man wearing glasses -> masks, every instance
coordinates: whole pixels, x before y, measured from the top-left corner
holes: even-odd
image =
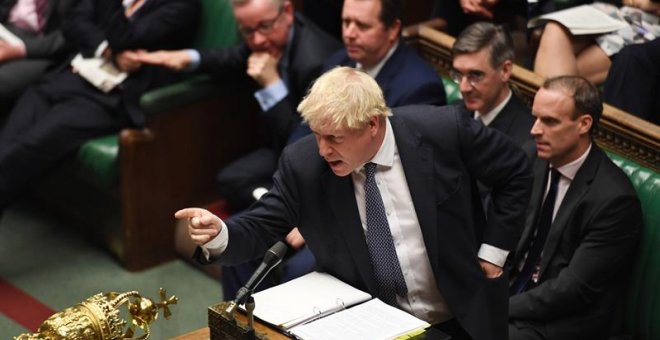
[[[237,47],[202,51],[191,50],[163,51],[141,54],[141,61],[178,70],[198,71],[212,75],[235,88],[250,88],[262,110],[263,116],[269,128],[270,142],[268,146],[258,149],[229,165],[224,171],[230,171],[232,178],[232,187],[222,186],[222,193],[234,210],[244,209],[254,201],[255,189],[269,186],[271,177],[276,168],[276,161],[290,134],[300,120],[295,108],[312,81],[321,74],[323,63],[329,55],[341,47],[340,43],[311,22],[295,12],[290,0],[231,0],[232,9],[244,42]]]
[[[509,79],[512,73],[514,54],[512,39],[502,26],[484,22],[478,22],[467,27],[457,38],[452,48],[453,61],[450,76],[458,85],[463,98],[464,106],[474,118],[480,120],[484,125],[497,130],[510,137],[532,157],[535,153],[533,139],[529,132],[534,122],[530,109],[519,99],[514,95],[509,87]]]

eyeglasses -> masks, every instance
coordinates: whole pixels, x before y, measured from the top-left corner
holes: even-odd
[[[469,84],[474,87],[484,79],[485,75],[484,71],[470,71],[464,74],[452,68],[449,73],[450,78],[456,83],[460,85],[463,78],[466,77]]]
[[[281,16],[283,12],[283,6],[279,8],[277,15],[273,18],[268,20],[261,21],[256,28],[244,27],[239,25],[238,29],[240,34],[245,38],[249,38],[253,36],[257,32],[263,35],[267,35],[271,33],[275,26],[278,20]]]

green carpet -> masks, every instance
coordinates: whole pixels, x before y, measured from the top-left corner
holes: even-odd
[[[152,327],[152,339],[167,339],[202,327],[207,324],[207,306],[221,301],[221,287],[219,283],[179,259],[142,272],[132,273],[126,271],[104,250],[98,247],[61,222],[29,203],[23,202],[5,211],[0,222],[0,277],[52,309],[59,310],[72,306],[97,293],[111,291],[121,292],[136,290],[150,298],[157,299],[159,286],[167,289],[168,295],[175,294],[179,299],[179,303],[171,308],[173,315],[170,320],[159,319]],[[0,339],[9,339],[27,330],[0,311]]]

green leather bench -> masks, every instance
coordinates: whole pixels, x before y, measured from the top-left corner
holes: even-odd
[[[74,225],[108,249],[128,270],[140,270],[174,258],[173,241],[173,212],[182,207],[206,202],[215,192],[214,180],[217,169],[255,146],[253,142],[238,143],[246,134],[255,132],[251,115],[238,119],[234,112],[252,111],[253,99],[234,95],[203,77],[191,76],[189,80],[144,94],[141,99],[141,104],[147,114],[147,121],[144,129],[125,129],[118,134],[92,140],[82,146],[77,154],[39,183],[36,193],[46,207],[63,217],[64,223]],[[192,47],[201,48],[230,46],[238,42],[235,22],[228,1],[203,0],[203,13],[195,40],[190,42]]]
[[[641,201],[644,225],[641,241],[631,274],[630,281],[625,297],[623,310],[625,334],[615,339],[655,340],[660,339],[660,127],[649,123],[606,104],[599,128],[595,135],[596,143],[608,152],[609,156],[629,177]],[[407,39],[428,62],[432,64],[441,76],[446,77],[451,66],[451,48],[455,38],[429,27],[418,27]],[[524,101],[530,104],[543,79],[529,70],[514,65],[513,75],[511,79],[512,85]]]

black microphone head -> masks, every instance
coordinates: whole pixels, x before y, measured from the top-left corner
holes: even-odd
[[[266,253],[264,257],[263,262],[268,266],[278,263],[282,260],[286,253],[288,249],[286,245],[283,241],[279,241],[269,249]]]

